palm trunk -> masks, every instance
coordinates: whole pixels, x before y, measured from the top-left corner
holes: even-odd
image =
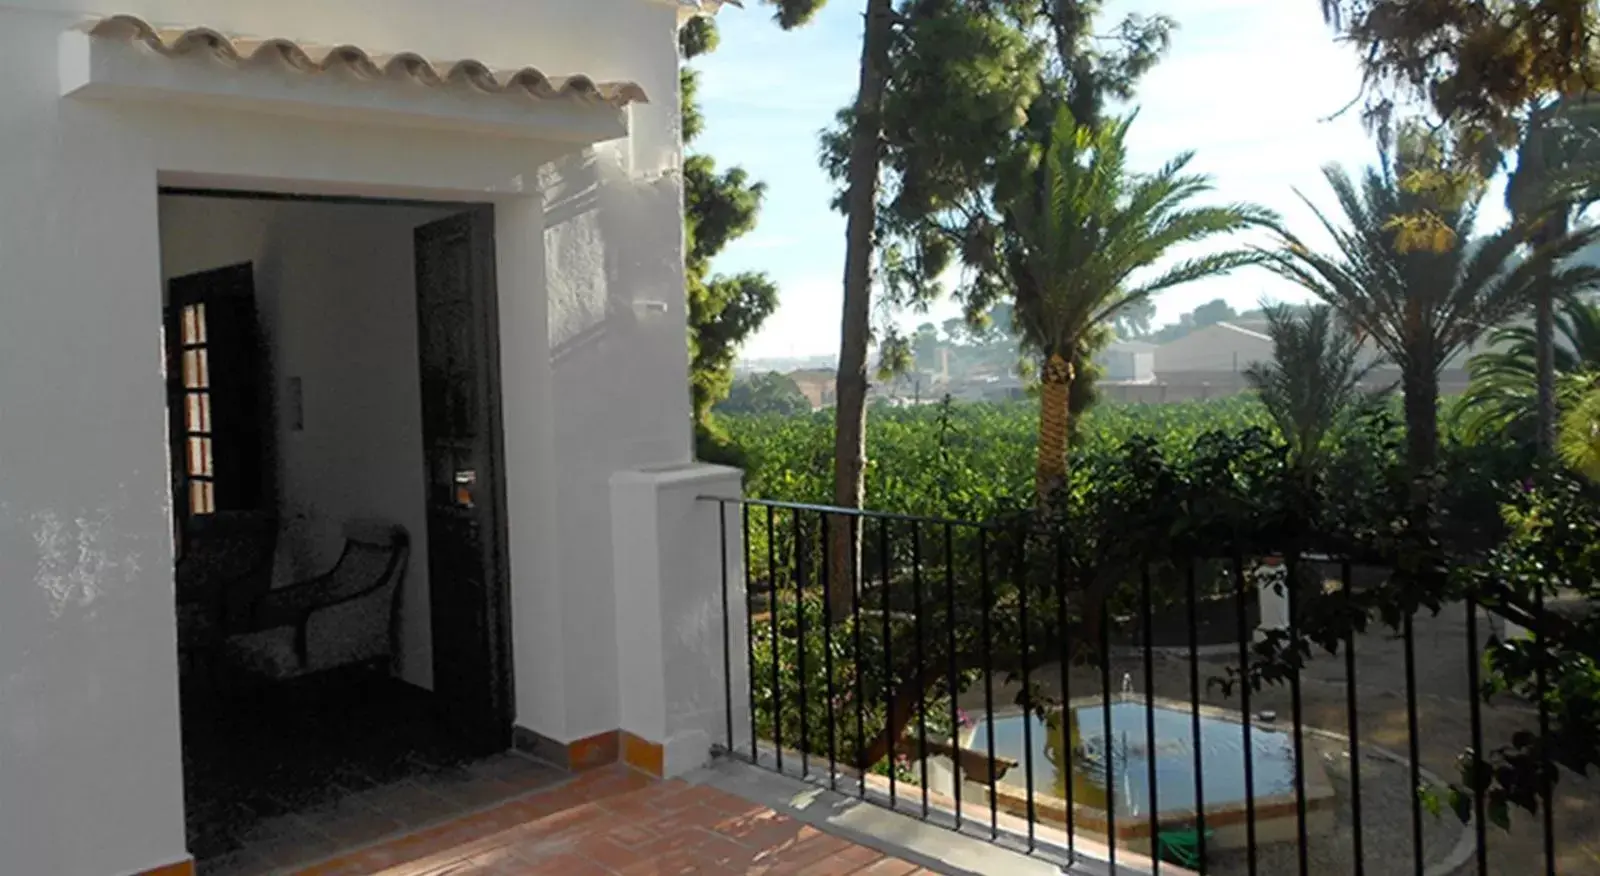
[[[1407,468],[1412,482],[1411,497],[1411,523],[1421,531],[1431,522],[1432,493],[1438,452],[1438,379],[1428,356],[1429,361],[1407,369],[1403,377],[1404,408],[1407,436]]]
[[[1058,490],[1065,485],[1068,473],[1067,454],[1071,422],[1070,399],[1073,374],[1072,365],[1058,353],[1052,353],[1048,358],[1042,375],[1041,388],[1039,441],[1036,474],[1036,501],[1041,510],[1046,509]]]
[[[871,289],[881,149],[881,113],[892,33],[892,0],[869,0],[851,147],[847,199],[847,243],[840,350],[836,386],[835,505],[846,508],[861,508],[865,498],[864,480],[868,341],[870,333]],[[835,583],[830,615],[841,619],[850,608],[860,568],[859,537],[853,539],[847,519],[833,519],[829,570]]]
[[[1554,456],[1557,413],[1554,386],[1555,378],[1554,355],[1554,322],[1553,303],[1550,293],[1548,278],[1541,278],[1541,288],[1536,299],[1535,316],[1536,384],[1537,389],[1536,430],[1536,448],[1541,459],[1548,459]]]
[[[1537,280],[1538,286],[1535,308],[1536,404],[1536,448],[1541,459],[1548,459],[1554,456],[1557,422],[1557,408],[1555,394],[1554,327],[1554,303],[1552,270],[1545,270]],[[1536,249],[1559,239],[1568,233],[1565,214],[1550,220],[1541,233],[1531,242]]]

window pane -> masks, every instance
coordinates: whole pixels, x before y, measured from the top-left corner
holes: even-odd
[[[184,350],[183,357],[183,374],[185,387],[192,389],[203,389],[209,387],[209,367],[207,351],[203,349]]]
[[[190,482],[189,495],[190,513],[195,514],[210,514],[214,512],[214,488],[212,483],[208,481],[195,480]]]
[[[183,345],[187,346],[199,343],[199,317],[196,304],[183,307],[181,326],[181,341]]]
[[[202,303],[196,305],[196,339],[193,343],[202,344],[207,344],[207,335],[206,305]]]
[[[206,415],[210,406],[204,392],[192,392],[184,397],[184,432],[211,432],[211,424],[206,423]]]
[[[196,436],[188,438],[188,464],[187,473],[192,476],[200,476],[209,477],[213,475],[212,441],[209,437]]]
[[[186,395],[185,418],[185,430],[190,433],[209,433],[211,430],[209,394],[202,392],[191,392]]]

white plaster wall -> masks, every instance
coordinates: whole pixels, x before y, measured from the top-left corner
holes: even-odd
[[[612,478],[613,532],[618,598],[618,650],[624,697],[621,703],[622,729],[664,746],[664,775],[680,775],[706,764],[714,743],[737,750],[749,744],[748,652],[742,631],[747,626],[740,505],[742,472],[698,463],[620,472]]]
[[[396,668],[408,682],[431,688],[432,678],[421,402],[417,352],[413,234],[415,227],[451,214],[450,208],[350,205],[164,196],[160,199],[163,273],[166,279],[250,260],[255,265],[257,309],[271,360],[280,538],[274,572],[280,585],[329,569],[342,547],[341,529],[347,520],[373,518],[400,523],[414,536],[401,605],[401,657]],[[288,406],[288,380],[301,379],[304,429],[292,431]]]
[[[12,0],[0,10],[0,204],[0,308],[0,863],[29,876],[91,876],[134,872],[184,857],[160,318],[161,263],[157,217],[157,180],[495,202],[497,217],[518,722],[564,741],[617,726],[616,642],[606,484],[614,470],[689,459],[680,202],[674,4],[637,0],[350,0],[333,5],[317,0],[135,0],[96,10],[90,0]],[[655,102],[631,110],[631,140],[578,151],[535,141],[288,120],[225,110],[62,101],[57,84],[58,35],[86,12],[131,12],[156,21],[399,49],[640,81]]]

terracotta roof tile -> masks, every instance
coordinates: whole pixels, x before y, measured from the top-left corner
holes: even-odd
[[[433,61],[415,52],[378,53],[354,44],[311,44],[280,37],[264,38],[229,34],[207,27],[156,27],[133,15],[116,15],[87,22],[83,28],[94,37],[140,44],[168,58],[204,52],[220,62],[238,65],[275,61],[308,75],[342,68],[366,80],[409,80],[431,87],[468,87],[484,93],[522,95],[538,100],[565,99],[602,102],[620,107],[633,103],[649,103],[648,95],[634,82],[597,82],[586,76],[551,77],[531,66],[510,70],[493,69],[479,60]]]

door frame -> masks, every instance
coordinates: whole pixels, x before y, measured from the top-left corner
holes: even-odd
[[[396,197],[370,197],[328,194],[307,194],[261,190],[157,185],[158,196],[357,205],[417,207],[476,213],[489,223],[490,232],[483,248],[488,252],[478,253],[482,278],[472,286],[486,340],[484,380],[488,390],[484,395],[490,431],[490,455],[494,475],[489,479],[490,509],[495,547],[489,558],[493,580],[490,587],[492,640],[487,660],[491,674],[492,707],[507,750],[511,749],[516,713],[513,642],[514,634],[511,609],[512,582],[509,555],[509,535],[501,357],[501,338],[498,286],[499,265],[496,244],[495,204],[490,202]],[[419,344],[416,354],[420,362],[422,351]],[[407,304],[415,310],[414,300]]]

